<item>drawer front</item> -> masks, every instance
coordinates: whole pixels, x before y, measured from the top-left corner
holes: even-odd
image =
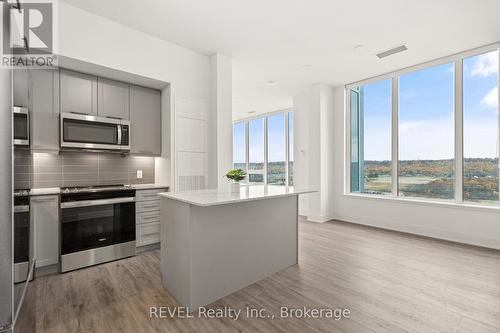
[[[156,194],[161,193],[166,191],[166,189],[162,188],[164,189],[141,190],[136,190],[136,201],[140,202],[143,201],[155,200],[159,200],[159,196]]]
[[[152,244],[160,242],[160,223],[149,223],[145,224],[139,225],[136,228],[137,237],[137,241],[136,246],[143,246]]]
[[[159,211],[156,211],[152,212],[148,212],[136,213],[136,224],[140,224],[155,223],[159,223],[160,221],[160,213]]]
[[[150,201],[136,202],[136,213],[141,213],[159,211],[160,209],[160,200],[152,200]]]

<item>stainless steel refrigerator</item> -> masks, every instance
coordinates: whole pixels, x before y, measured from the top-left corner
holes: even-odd
[[[14,313],[13,304],[13,211],[12,158],[12,78],[11,69],[0,68],[0,332],[3,329],[10,329],[13,322]],[[10,33],[8,4],[1,2],[2,32],[2,41],[8,40]]]

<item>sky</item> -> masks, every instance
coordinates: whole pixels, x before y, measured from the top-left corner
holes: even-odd
[[[286,154],[285,121],[285,113],[274,115],[268,117],[268,139],[269,143],[268,152],[268,162],[285,161]],[[264,163],[264,122],[262,117],[249,121],[249,159],[250,163]],[[233,159],[235,163],[245,163],[245,126],[244,121],[233,125]],[[289,127],[293,129],[293,113],[291,114]],[[292,136],[291,139],[293,142],[293,131],[291,131]],[[293,151],[290,157],[293,161]]]
[[[400,77],[399,98],[399,158],[403,160],[426,159],[446,159],[454,157],[454,65],[450,63],[429,68],[416,72],[411,72]],[[498,51],[482,55],[464,59],[464,157],[497,157],[498,102]],[[365,160],[391,160],[391,83],[389,79],[364,86],[364,107],[365,137],[364,150]]]

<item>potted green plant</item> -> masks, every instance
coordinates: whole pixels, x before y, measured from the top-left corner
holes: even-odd
[[[244,170],[240,169],[235,169],[227,172],[225,176],[230,182],[231,180],[231,192],[234,193],[239,193],[240,189],[240,181],[244,180],[245,179],[247,174]]]

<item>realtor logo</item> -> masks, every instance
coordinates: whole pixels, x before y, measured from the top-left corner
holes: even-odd
[[[53,54],[53,6],[52,2],[42,1],[44,2],[18,2],[10,3],[8,9],[8,13],[4,13],[4,18],[9,22],[4,22],[3,29],[9,29],[9,33],[4,33],[2,63],[3,66],[12,67],[54,67],[56,58]]]

